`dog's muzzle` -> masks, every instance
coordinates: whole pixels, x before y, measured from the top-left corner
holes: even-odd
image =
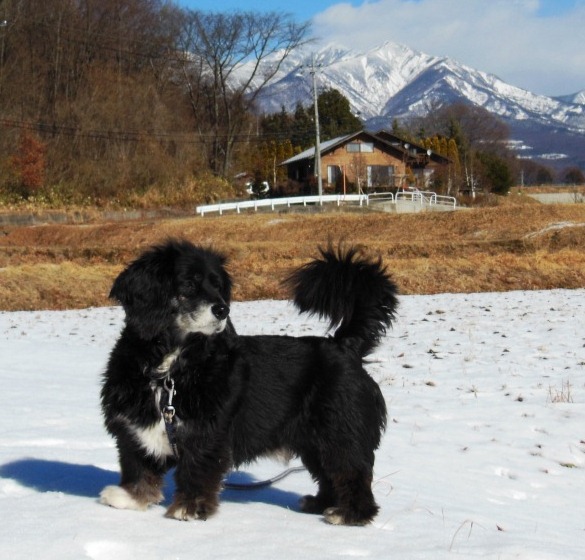
[[[209,303],[204,303],[192,311],[179,313],[177,317],[177,324],[181,332],[185,335],[191,333],[200,333],[209,336],[222,332],[225,329],[230,309],[224,301],[211,304]]]

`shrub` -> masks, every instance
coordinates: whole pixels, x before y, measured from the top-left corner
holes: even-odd
[[[46,149],[44,143],[29,131],[24,130],[21,134],[17,149],[11,161],[13,172],[16,178],[18,185],[22,190],[24,196],[27,197],[38,191],[43,187],[45,179],[46,163],[45,155]]]

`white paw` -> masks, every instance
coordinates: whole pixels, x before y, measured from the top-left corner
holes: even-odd
[[[341,525],[345,524],[345,520],[343,516],[340,512],[338,508],[332,507],[325,510],[323,514],[326,521],[333,525]]]
[[[195,513],[189,514],[187,507],[173,507],[167,511],[165,517],[182,521],[192,521],[201,518]]]
[[[142,511],[147,510],[147,504],[138,502],[135,498],[122,487],[112,485],[104,488],[100,494],[100,503],[119,509],[126,509]]]

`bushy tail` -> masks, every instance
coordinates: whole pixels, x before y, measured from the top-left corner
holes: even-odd
[[[339,340],[350,339],[357,347],[358,352],[364,357],[374,349],[394,319],[397,305],[397,288],[388,275],[380,259],[374,260],[368,258],[356,247],[345,248],[341,246],[336,249],[330,245],[327,249],[319,248],[321,256],[298,268],[287,278],[286,283],[291,290],[294,303],[301,312],[307,312],[329,320],[330,328],[336,327],[334,338]]]

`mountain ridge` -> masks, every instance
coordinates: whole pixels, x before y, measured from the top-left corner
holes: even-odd
[[[379,46],[365,51],[352,50],[336,44],[330,44],[313,53],[301,52],[295,53],[285,60],[278,73],[258,98],[258,106],[263,112],[272,113],[282,110],[293,111],[298,103],[306,106],[312,104],[312,90],[310,75],[314,63],[319,89],[335,88],[348,99],[353,110],[360,115],[367,129],[377,129],[390,126],[395,119],[401,120],[424,115],[433,106],[461,102],[482,107],[505,122],[510,127],[512,144],[522,149],[522,157],[560,166],[578,165],[585,169],[585,90],[565,96],[552,97],[536,94],[505,82],[495,75],[475,69],[448,57],[430,55],[404,45],[388,41]],[[552,137],[566,136],[572,140],[559,142],[563,151],[554,150],[556,158],[549,157]]]

